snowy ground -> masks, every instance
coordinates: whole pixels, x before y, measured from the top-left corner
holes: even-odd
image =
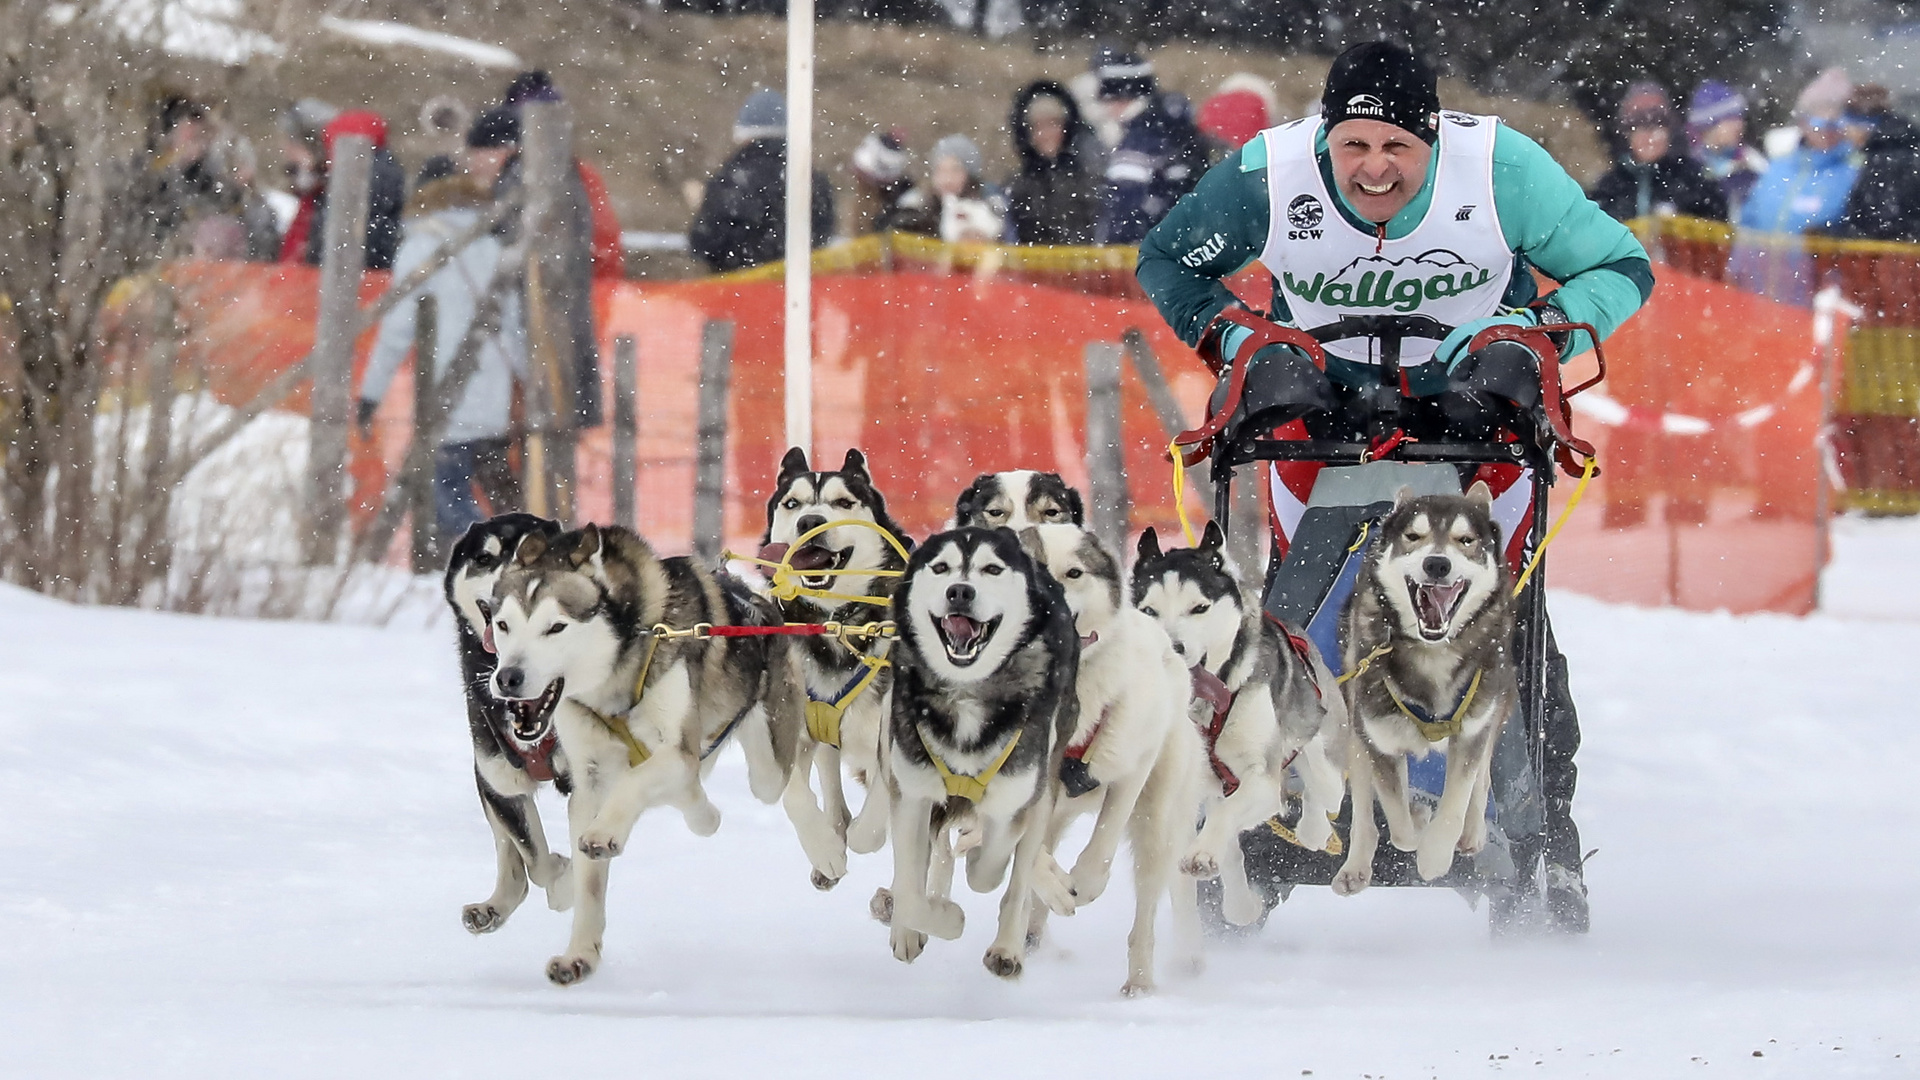
[[[1164,976],[1158,996],[1122,1001],[1125,888],[1056,929],[1020,984],[1001,984],[980,968],[992,906],[969,895],[969,933],[903,966],[864,910],[889,861],[862,857],[838,891],[817,895],[782,815],[749,799],[738,756],[723,761],[711,786],[728,819],[715,839],[696,841],[671,813],[648,818],[614,873],[607,961],[588,984],[557,990],[541,975],[567,924],[533,899],[501,933],[475,940],[459,927],[458,907],[490,890],[493,854],[471,787],[447,630],[227,621],[65,606],[4,589],[0,779],[12,810],[0,842],[0,1025],[4,1076],[256,1077],[593,1075],[650,1077],[875,1076],[1427,1077],[1496,1074],[1631,1077],[1920,1076],[1920,864],[1897,824],[1911,808],[1920,598],[1908,570],[1898,595],[1877,575],[1905,569],[1920,541],[1911,523],[1845,522],[1824,616],[1744,619],[1616,608],[1565,596],[1554,607],[1586,722],[1579,813],[1593,857],[1594,931],[1588,940],[1494,946],[1479,914],[1449,892],[1375,891],[1350,900],[1301,889],[1252,944],[1214,948],[1201,977]]]

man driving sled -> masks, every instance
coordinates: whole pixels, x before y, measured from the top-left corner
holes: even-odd
[[[1211,170],[1143,241],[1137,278],[1172,328],[1204,356],[1226,365],[1247,365],[1248,394],[1290,404],[1278,437],[1377,441],[1380,342],[1365,338],[1327,342],[1324,375],[1298,351],[1278,343],[1241,350],[1255,335],[1244,310],[1220,280],[1258,259],[1275,277],[1272,321],[1295,328],[1317,328],[1351,316],[1422,315],[1457,329],[1440,341],[1407,336],[1400,343],[1396,430],[1417,441],[1485,440],[1526,421],[1506,401],[1539,393],[1539,355],[1520,342],[1497,342],[1471,353],[1467,343],[1486,327],[1588,323],[1607,336],[1644,303],[1654,285],[1646,251],[1624,226],[1605,215],[1542,147],[1492,117],[1441,111],[1434,73],[1424,60],[1399,45],[1375,41],[1351,47],[1332,63],[1319,115],[1268,129]],[[1578,729],[1563,658],[1547,631],[1544,771],[1546,894],[1554,926],[1584,933],[1588,918],[1578,833],[1571,818]],[[1313,462],[1278,462],[1270,482],[1275,559],[1284,557],[1323,466]],[[1564,358],[1590,348],[1581,333],[1554,341]],[[1532,268],[1562,284],[1541,300]],[[1505,528],[1525,533],[1524,513],[1514,513]]]

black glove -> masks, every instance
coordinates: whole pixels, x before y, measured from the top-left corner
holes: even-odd
[[[378,402],[370,399],[362,398],[357,401],[355,424],[359,434],[364,439],[371,439],[373,419],[378,407]]]

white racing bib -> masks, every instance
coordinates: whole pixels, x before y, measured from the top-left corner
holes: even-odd
[[[1313,151],[1321,123],[1317,117],[1297,120],[1261,133],[1266,141],[1270,227],[1260,261],[1273,275],[1299,328],[1314,328],[1349,316],[1422,314],[1452,326],[1495,314],[1508,283],[1514,255],[1500,227],[1493,201],[1492,163],[1497,117],[1441,112],[1432,195],[1425,216],[1406,237],[1384,240],[1349,223],[1336,208],[1337,195],[1328,191]],[[1377,343],[1367,338],[1328,343],[1327,351],[1357,363],[1376,364]],[[1411,367],[1430,360],[1438,342],[1408,337],[1402,344],[1401,365]]]

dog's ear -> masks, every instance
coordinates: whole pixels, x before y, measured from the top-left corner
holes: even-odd
[[[1205,527],[1200,546],[1200,549],[1216,553],[1223,549],[1225,540],[1223,532],[1217,521],[1209,521]]]
[[[582,528],[579,541],[569,555],[569,562],[576,571],[590,560],[596,561],[602,546],[602,539],[598,525],[590,523]]]
[[[1136,554],[1139,561],[1158,558],[1162,555],[1155,527],[1149,526],[1142,533],[1137,543]]]
[[[855,475],[870,482],[871,478],[867,465],[867,459],[861,451],[855,448],[850,448],[846,454],[841,469],[844,474]]]
[[[991,474],[981,474],[960,494],[956,502],[954,518],[956,525],[965,525],[978,509],[984,494],[984,486],[991,478]]]
[[[777,483],[784,483],[793,477],[810,472],[809,466],[805,452],[800,447],[792,447],[786,453],[781,461]]]
[[[1021,547],[1034,562],[1041,566],[1045,567],[1044,546],[1037,526],[1029,526],[1017,531],[1016,536]]]
[[[1492,501],[1492,494],[1489,486],[1484,480],[1476,480],[1466,492],[1466,499],[1484,509],[1490,509]]]
[[[1394,502],[1394,509],[1398,510],[1410,502],[1416,497],[1413,487],[1409,485],[1403,485],[1396,491]]]
[[[1085,514],[1083,501],[1079,492],[1070,486],[1065,486],[1067,507],[1071,521],[1074,525],[1085,527]]]
[[[515,552],[515,559],[521,566],[531,566],[546,552],[548,545],[546,536],[540,533],[531,533],[522,538]]]

